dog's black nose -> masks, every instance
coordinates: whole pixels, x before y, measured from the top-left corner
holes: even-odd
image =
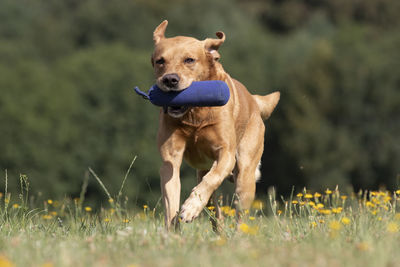
[[[164,75],[162,81],[167,87],[172,88],[176,87],[178,84],[180,80],[180,77],[175,73],[171,74],[168,74]]]

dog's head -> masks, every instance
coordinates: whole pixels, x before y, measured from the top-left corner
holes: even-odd
[[[166,38],[164,34],[168,23],[165,19],[155,30],[153,36],[155,47],[151,60],[153,66],[155,71],[156,83],[159,88],[164,91],[180,91],[190,86],[193,81],[211,80],[215,67],[215,62],[219,60],[220,55],[217,51],[220,46],[225,40],[225,36],[223,32],[216,32],[218,39],[206,39],[201,41],[191,37],[178,36],[171,38]]]

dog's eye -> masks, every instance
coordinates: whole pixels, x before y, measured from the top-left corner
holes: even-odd
[[[158,59],[155,63],[159,65],[161,65],[165,63],[165,61],[162,57],[161,59]]]
[[[184,63],[189,64],[196,62],[195,61],[195,59],[191,58],[186,58],[184,61]]]

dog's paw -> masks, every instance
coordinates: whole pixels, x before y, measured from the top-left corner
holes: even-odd
[[[202,200],[200,195],[195,193],[197,191],[193,191],[189,197],[184,203],[182,206],[180,214],[180,219],[184,222],[190,222],[194,219],[199,216],[199,215],[203,209],[206,203]]]

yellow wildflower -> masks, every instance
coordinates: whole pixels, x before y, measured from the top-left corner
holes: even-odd
[[[236,210],[234,209],[230,209],[228,213],[227,214],[228,216],[233,217],[235,216],[236,212]]]
[[[398,190],[396,190],[395,193],[399,195],[400,195],[400,189]]]
[[[16,203],[12,205],[13,209],[14,207],[15,209],[20,207],[18,203],[17,205]]]
[[[383,200],[385,204],[386,203],[387,203],[392,200],[392,197],[390,196],[385,196]]]
[[[347,217],[343,217],[341,220],[341,222],[345,225],[346,225],[350,224],[351,220]]]
[[[332,192],[330,189],[326,189],[325,193],[328,195],[333,193]]]
[[[111,214],[115,213],[115,209],[111,208],[110,210],[109,208],[109,211]]]
[[[221,212],[225,215],[227,215],[230,209],[230,207],[228,206],[224,206],[220,207]]]
[[[331,221],[329,224],[329,228],[335,231],[336,231],[340,230],[342,226],[339,221]]]
[[[131,221],[128,219],[123,219],[122,222],[125,223],[129,223]]]
[[[86,212],[91,212],[92,210],[92,208],[88,206],[86,206],[85,209]]]
[[[309,199],[313,198],[313,195],[311,194],[306,194],[304,197],[307,199]]]
[[[53,204],[53,200],[52,199],[48,199],[47,202],[48,204],[52,205]]]
[[[386,192],[380,191],[378,195],[380,196],[384,196],[388,195],[388,192]]]
[[[337,208],[332,208],[332,213],[338,214],[341,213],[342,209],[343,208],[339,207]]]
[[[235,209],[232,208],[228,206],[223,206],[222,208],[221,206],[221,211],[226,215],[231,217],[235,216],[235,211],[236,213]]]
[[[318,211],[322,214],[327,215],[329,215],[333,212],[331,210],[327,209],[321,209]]]
[[[387,226],[387,231],[391,233],[395,233],[399,232],[399,225],[395,222],[390,222]]]
[[[254,216],[250,216],[249,219],[251,220],[255,220],[255,217]]]
[[[250,228],[250,226],[246,225],[248,224],[243,223],[241,224],[240,224],[239,228],[242,232],[247,233],[248,233],[248,232]]]
[[[373,202],[367,201],[365,205],[368,207],[372,207],[371,208],[375,207],[375,204],[371,203]]]
[[[296,196],[300,198],[301,197],[304,195],[302,193],[298,193]]]
[[[321,194],[317,192],[315,192],[314,195],[315,198],[317,198],[321,197]]]
[[[9,260],[4,256],[0,256],[0,266],[5,267],[14,267],[15,265]]]
[[[347,198],[347,196],[346,195],[342,195],[341,198],[342,200],[346,200]]]
[[[148,209],[148,205],[143,205],[143,209]]]
[[[52,211],[49,213],[53,216],[57,216],[57,212],[56,211]]]
[[[310,225],[311,228],[315,228],[317,225],[317,223],[315,222],[311,222]]]
[[[332,213],[337,214],[341,212],[337,209],[337,208],[333,208],[331,209]]]
[[[228,206],[222,206],[221,209],[222,212],[226,214],[226,212],[227,214],[230,209],[230,207]]]
[[[298,201],[297,200],[293,200],[292,203],[293,204],[298,204]]]
[[[110,218],[104,218],[104,222],[110,222]]]
[[[48,214],[45,215],[43,215],[42,218],[46,220],[49,220],[53,218],[54,217]]]
[[[248,225],[244,223],[242,223],[241,225],[240,223],[239,229],[244,233],[248,234],[253,235],[257,234],[258,230],[258,226],[251,227]]]
[[[324,204],[320,203],[319,202],[316,206],[317,209],[320,209],[324,207]]]
[[[263,202],[260,200],[255,200],[252,204],[252,208],[258,210],[264,209],[263,208]]]
[[[308,203],[311,207],[315,207],[315,202],[311,201],[308,202]]]
[[[113,198],[109,198],[108,201],[109,203],[113,203],[114,201],[114,199]]]
[[[282,213],[282,210],[278,210],[277,213],[279,215],[283,214]]]
[[[320,224],[324,224],[325,222],[325,220],[321,219],[319,221]]]

